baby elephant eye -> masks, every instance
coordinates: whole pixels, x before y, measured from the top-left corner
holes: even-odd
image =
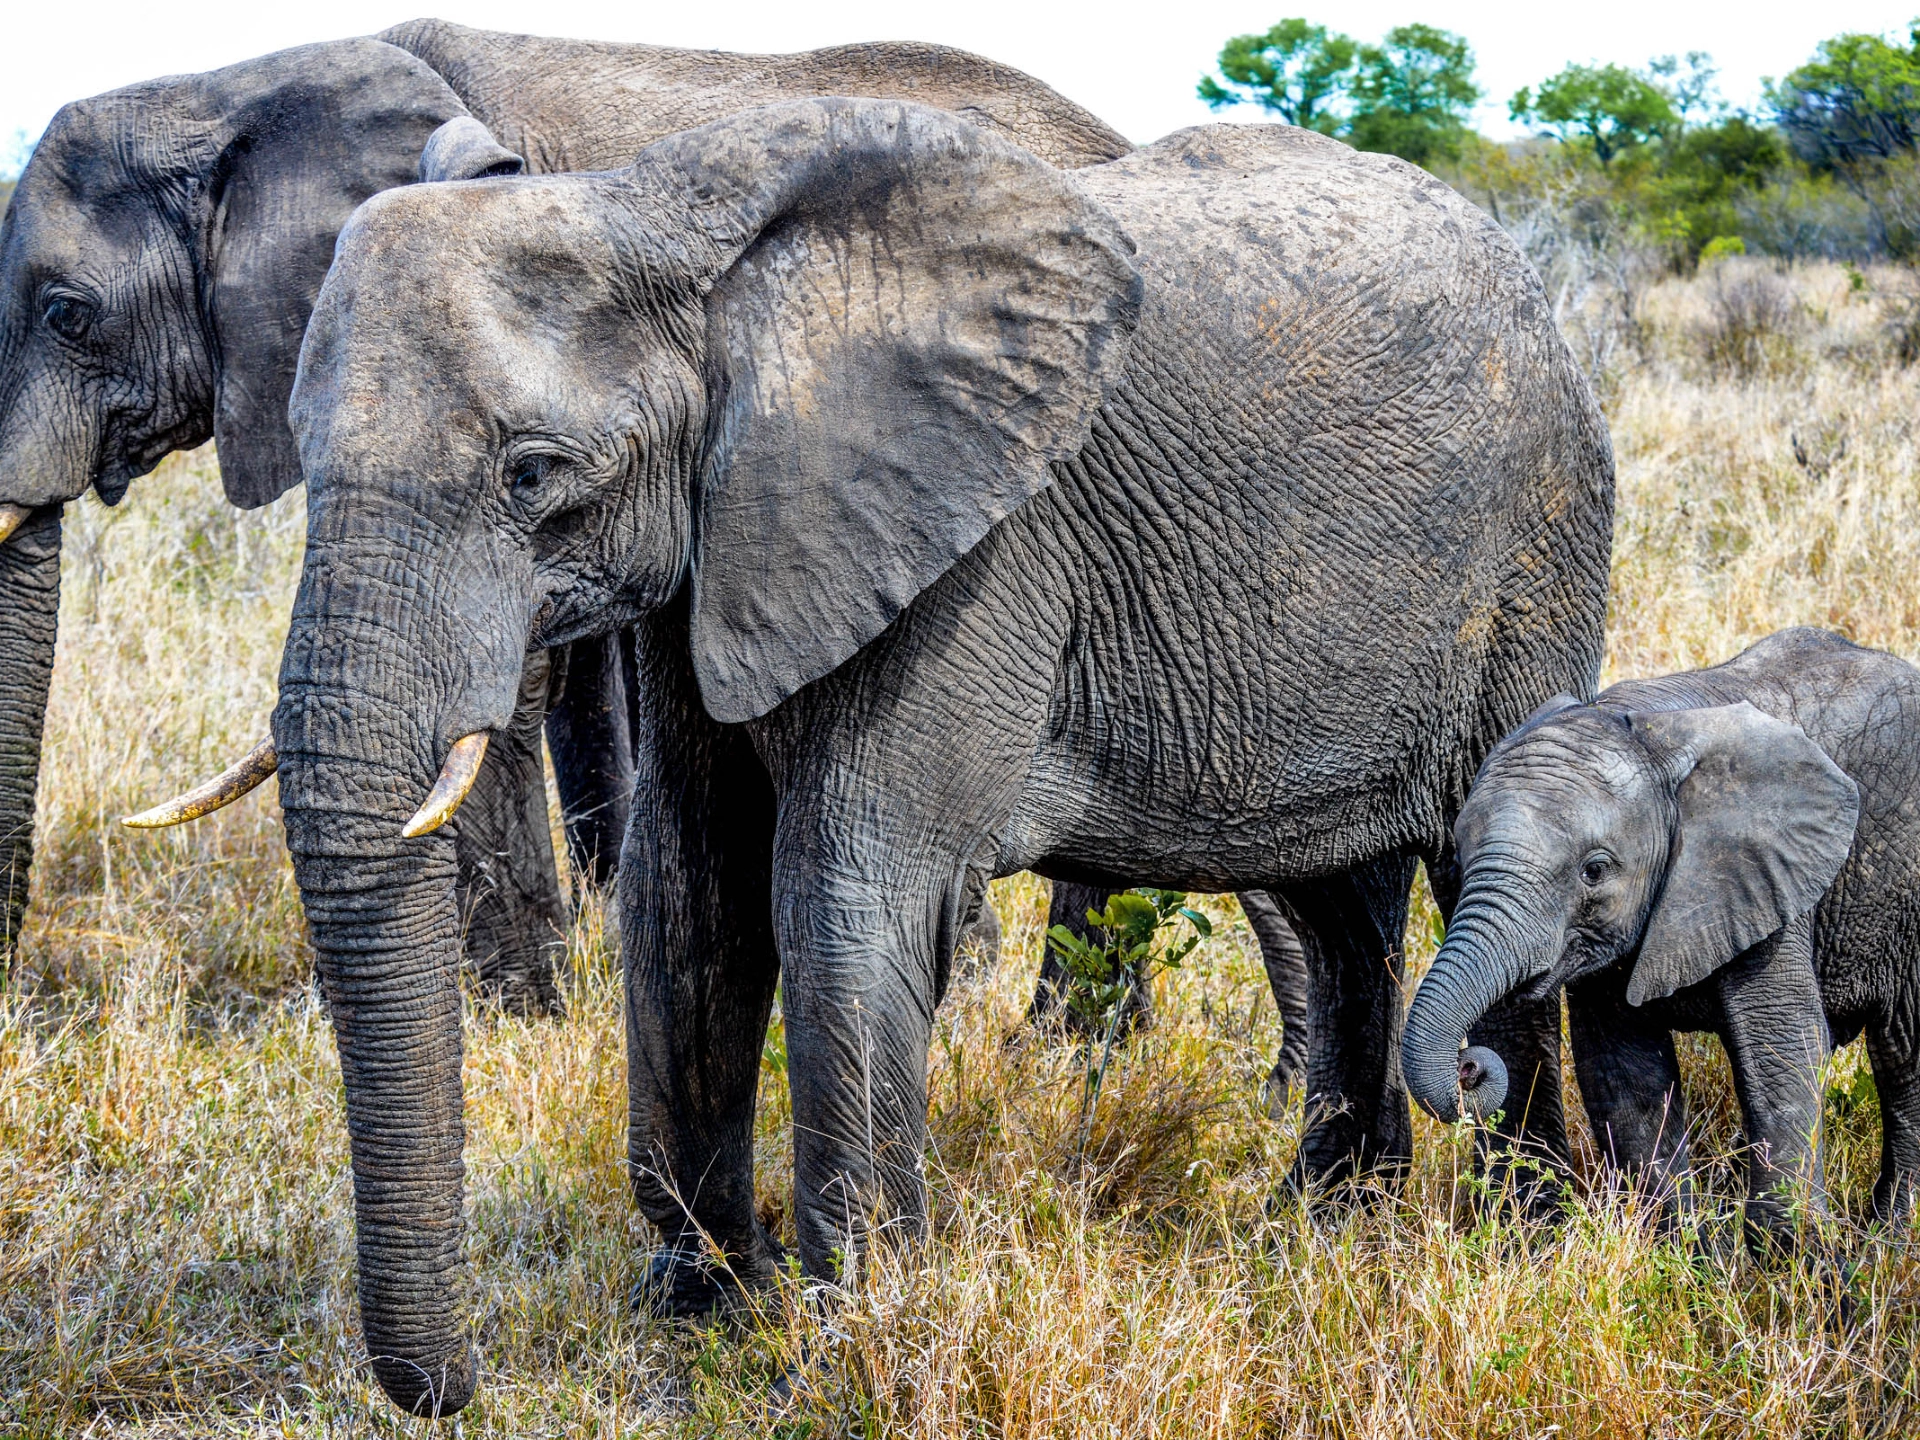
[[[1596,885],[1604,878],[1612,867],[1611,858],[1604,855],[1596,855],[1588,858],[1582,866],[1581,874],[1584,882],[1589,885]]]
[[[93,318],[93,308],[87,301],[71,295],[55,294],[47,302],[42,316],[48,327],[63,337],[70,340],[79,338],[89,327]]]

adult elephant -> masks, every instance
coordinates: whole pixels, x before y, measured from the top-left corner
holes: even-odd
[[[61,507],[91,487],[110,505],[169,451],[215,439],[228,498],[244,508],[267,504],[301,478],[284,414],[305,323],[345,218],[371,193],[413,181],[426,142],[443,122],[474,112],[517,147],[532,171],[619,166],[661,135],[786,96],[850,93],[907,96],[954,109],[1062,166],[1096,163],[1126,152],[1127,142],[1096,118],[1023,73],[959,51],[917,44],[856,45],[780,57],[517,37],[424,20],[370,38],[311,45],[199,75],[160,79],[63,107],[27,165],[0,232],[0,964],[11,949],[26,904],[40,745],[56,635]],[[632,777],[624,666],[615,641],[597,638],[526,666],[523,708],[496,738],[491,765],[458,835],[469,959],[515,1003],[539,1009],[553,1002],[552,965],[566,913],[548,837],[538,741],[545,708],[576,860],[605,874],[623,833]],[[453,154],[481,169],[515,156]]]
[[[623,174],[416,187],[376,197],[346,230],[308,335],[292,410],[309,485],[309,544],[274,716],[288,839],[337,1023],[353,1149],[362,1316],[378,1377],[403,1409],[455,1411],[476,1383],[462,1300],[462,1113],[451,845],[417,833],[449,810],[487,737],[510,719],[524,649],[635,624],[642,771],[620,876],[628,1003],[631,1160],[639,1204],[667,1236],[650,1272],[661,1305],[710,1305],[728,1276],[764,1281],[776,1258],[753,1212],[752,1120],[763,1032],[781,980],[795,1114],[796,1228],[808,1273],[831,1276],[882,1222],[910,1234],[923,1222],[924,1049],[956,928],[990,876],[1026,867],[1091,884],[1136,878],[1192,889],[1273,888],[1306,948],[1315,1021],[1302,1181],[1404,1167],[1412,1137],[1395,1058],[1401,932],[1416,858],[1445,885],[1450,821],[1489,746],[1556,690],[1591,694],[1601,653],[1613,479],[1603,422],[1527,262],[1489,219],[1417,169],[1288,127],[1201,128],[1072,178],[947,114],[894,103],[822,100],[769,107],[660,141]],[[1557,1065],[1557,1031],[1533,1011],[1495,1044]]]

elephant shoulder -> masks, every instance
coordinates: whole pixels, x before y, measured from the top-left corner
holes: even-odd
[[[1036,78],[1013,67],[961,49],[915,40],[844,45],[777,57],[757,57],[769,91],[759,103],[806,96],[851,95],[907,101],[955,112],[970,122],[997,133],[1049,163],[1068,169],[1096,165],[1130,153],[1132,145],[1108,124]]]

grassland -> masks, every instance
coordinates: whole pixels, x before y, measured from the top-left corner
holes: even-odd
[[[485,1393],[460,1423],[468,1436],[768,1434],[768,1381],[804,1352],[814,1385],[777,1424],[788,1435],[1037,1436],[1503,1436],[1900,1435],[1920,1430],[1920,1270],[1907,1237],[1871,1234],[1862,1209],[1877,1162],[1878,1110],[1857,1053],[1837,1056],[1830,1083],[1829,1168],[1851,1271],[1757,1269],[1730,1229],[1736,1138],[1725,1060],[1705,1041],[1685,1051],[1710,1201],[1687,1245],[1653,1239],[1635,1202],[1592,1183],[1564,1227],[1530,1231],[1469,1210],[1469,1139],[1419,1120],[1416,1171],[1404,1194],[1318,1225],[1273,1199],[1300,1119],[1268,1120],[1259,1093],[1278,1029],[1248,931],[1228,900],[1218,937],[1162,984],[1158,1024],[1120,1055],[1096,1116],[1090,1175],[1074,1166],[1080,1058],[1023,1033],[1020,1016],[1038,958],[1045,887],[1019,876],[996,886],[1008,951],[999,973],[964,977],[941,1011],[931,1062],[934,1237],[917,1255],[883,1258],[840,1304],[786,1294],[759,1324],[709,1329],[648,1323],[624,1303],[647,1238],[623,1183],[623,1076],[615,953],[599,901],[584,896],[570,950],[569,1019],[528,1024],[474,1010],[465,1035],[471,1237]],[[88,500],[70,510],[61,642],[43,780],[34,904],[16,972],[0,997],[0,1435],[388,1435],[432,1428],[394,1416],[362,1368],[354,1307],[350,1188],[331,1033],[316,997],[270,788],[194,830],[134,836],[109,819],[208,772],[254,742],[265,720],[301,540],[299,496],[247,517],[227,509],[205,453],[173,459],[116,512]],[[1898,364],[1904,279],[1817,266],[1780,279],[1754,264],[1653,287],[1604,382],[1621,468],[1610,679],[1707,663],[1786,623],[1816,623],[1920,657],[1920,370]],[[779,1032],[764,1065],[760,1184],[766,1218],[786,1227],[792,1192]],[[1424,910],[1408,936],[1415,971],[1432,946]]]

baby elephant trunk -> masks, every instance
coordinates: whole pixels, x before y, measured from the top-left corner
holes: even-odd
[[[1402,1037],[1402,1076],[1416,1102],[1437,1118],[1450,1124],[1460,1117],[1462,1104],[1478,1120],[1498,1111],[1506,1099],[1508,1076],[1502,1059],[1487,1047],[1462,1047],[1467,1035],[1489,1009],[1530,975],[1511,945],[1496,943],[1474,917],[1456,913],[1456,921],[1411,1004]]]

